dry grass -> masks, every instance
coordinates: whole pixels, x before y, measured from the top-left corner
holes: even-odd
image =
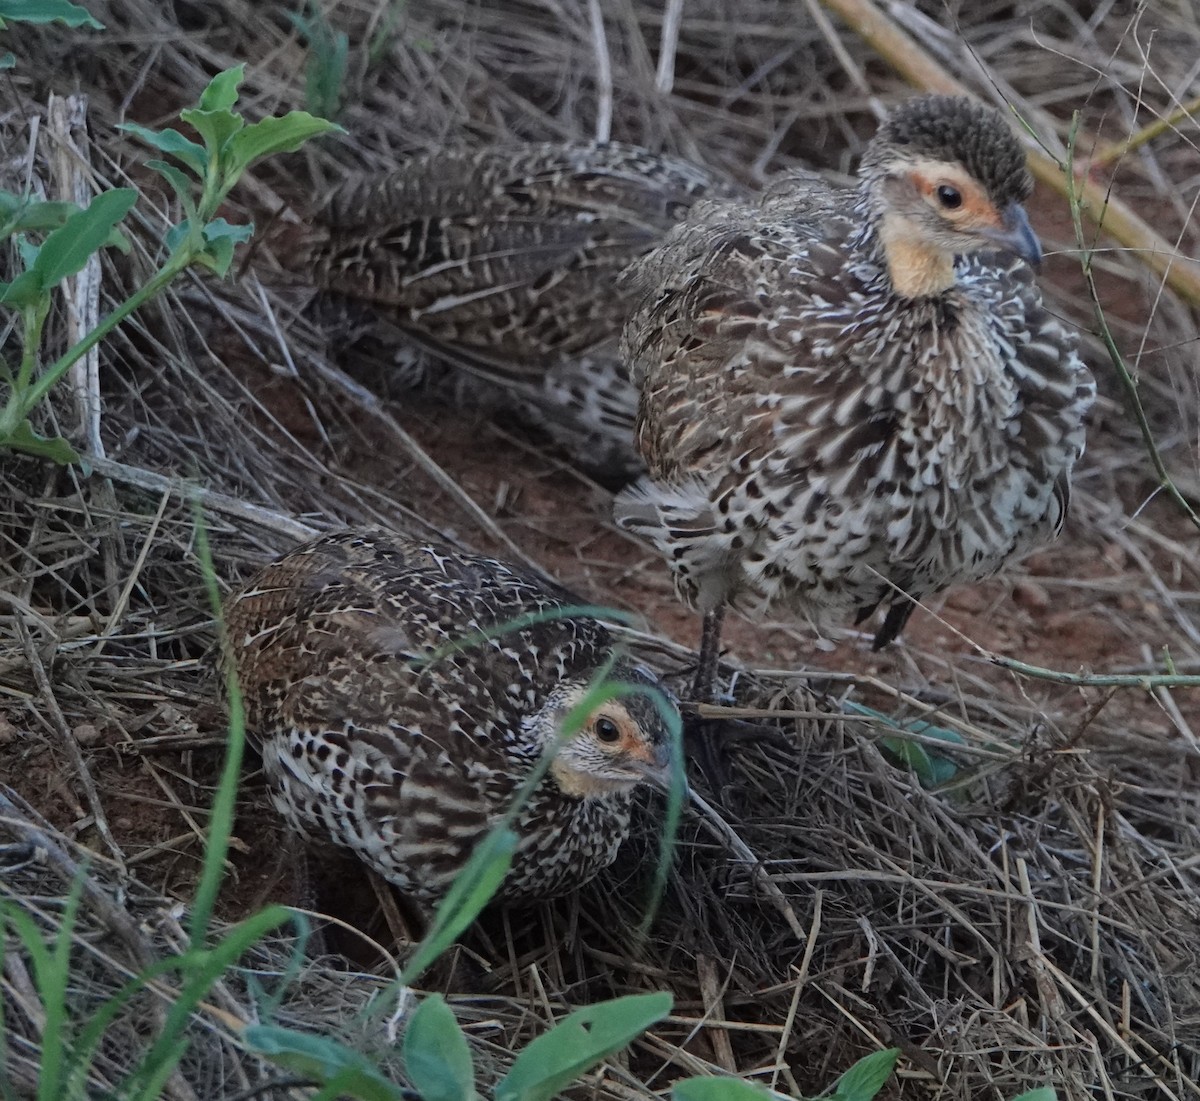
[[[794,748],[739,752],[732,784],[687,819],[666,908],[645,943],[634,940],[652,824],[619,867],[580,899],[523,916],[489,915],[430,982],[448,990],[479,1051],[496,1066],[562,1008],[630,989],[672,989],[676,1013],[605,1070],[589,1097],[648,1097],[685,1073],[732,1070],[797,1093],[814,1093],[866,1050],[898,1043],[908,1056],[894,1095],[1000,1099],[1046,1083],[1068,1096],[1194,1098],[1200,1094],[1200,715],[1192,693],[1062,688],[999,672],[985,657],[998,649],[1042,664],[1136,672],[1156,666],[1166,645],[1180,672],[1200,672],[1200,604],[1194,533],[1156,499],[1141,445],[1094,340],[1089,350],[1106,392],[1078,482],[1072,532],[1027,578],[1069,617],[1030,619],[1009,600],[941,610],[960,636],[923,634],[875,667],[852,646],[822,660],[810,695],[794,678],[761,669],[746,700],[796,710]],[[326,6],[354,44],[341,138],[264,168],[234,196],[270,233],[239,281],[187,280],[120,332],[103,351],[99,435],[107,455],[91,478],[6,455],[3,468],[0,676],[3,840],[33,844],[33,862],[0,877],[0,889],[53,929],[73,869],[90,853],[92,885],[79,934],[79,1002],[92,1004],[140,963],[181,943],[172,899],[189,897],[218,761],[222,716],[204,657],[212,642],[183,480],[201,487],[222,579],[233,580],[307,531],[356,522],[427,531],[534,563],[601,600],[634,606],[650,621],[637,643],[665,668],[680,663],[679,622],[656,562],[608,530],[606,496],[525,437],[410,394],[381,399],[327,352],[286,269],[304,200],[352,166],[379,166],[436,145],[593,135],[610,121],[612,135],[699,159],[751,185],[793,163],[846,171],[873,123],[873,108],[905,93],[887,67],[817,5],[751,0],[603,4],[603,42],[584,0],[469,5],[443,0],[409,4],[380,63],[368,68],[362,49],[391,5],[351,0]],[[248,115],[303,106],[306,53],[278,3],[116,0],[91,5],[109,28],[100,36],[49,30],[12,36],[21,67],[0,85],[0,185],[61,191],[57,137],[41,127],[49,85],[89,95],[95,183],[148,182],[116,121],[162,124],[218,70],[248,58]],[[1021,18],[1003,4],[893,7],[948,72],[981,94],[1014,102],[1055,156],[1063,156],[1071,111],[1082,111],[1081,155],[1122,139],[1200,92],[1200,25],[1186,4],[1133,15],[1106,3],[1093,14],[1062,3]],[[1195,316],[1122,249],[1096,254],[1104,312],[1134,370],[1168,469],[1193,500],[1200,490]],[[1184,119],[1100,174],[1184,253],[1197,256],[1197,123]],[[259,1012],[237,973],[197,1023],[179,1097],[299,1096],[237,1047],[234,1022]],[[965,737],[953,788],[930,794],[884,759],[873,727],[838,715],[847,691],[883,710],[936,718]],[[387,981],[310,962],[292,982],[280,1019],[386,1047],[384,1024],[345,1024]],[[225,919],[282,894],[259,784],[248,779]],[[1046,282],[1062,310],[1092,328],[1066,210],[1048,198],[1036,214],[1051,251]],[[7,954],[3,981],[11,1079],[20,1086],[36,1062],[40,1019],[19,955]],[[742,659],[794,670],[808,650],[788,632],[734,632]],[[112,1037],[96,1070],[96,1089],[138,1050],[155,1009],[148,998]],[[147,269],[146,245],[102,266],[101,309]],[[287,962],[290,946],[267,944],[247,966],[267,973]],[[162,232],[161,200],[141,200],[142,242]],[[68,429],[80,424],[80,404],[65,393],[53,412]],[[658,50],[670,13],[680,14],[674,51]],[[480,436],[488,458],[474,463],[462,445]],[[1086,644],[1099,627],[1117,640],[1107,649]],[[66,340],[67,311],[53,319],[53,340]]]

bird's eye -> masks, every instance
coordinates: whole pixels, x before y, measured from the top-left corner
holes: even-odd
[[[936,193],[939,202],[945,209],[952,210],[959,208],[962,204],[963,200],[962,196],[959,190],[952,186],[947,184],[937,186]]]
[[[608,718],[600,718],[595,725],[595,733],[599,740],[606,743],[614,743],[620,740],[621,734],[619,728],[615,722]]]

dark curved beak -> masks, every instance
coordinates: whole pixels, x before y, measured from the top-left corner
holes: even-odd
[[[1013,253],[1022,258],[1036,270],[1040,267],[1043,255],[1040,243],[1030,224],[1027,214],[1021,204],[1012,202],[1003,210],[1001,228],[983,230],[983,235],[1004,251]]]
[[[647,781],[657,787],[669,790],[673,770],[670,744],[660,743],[645,747],[646,753],[631,754],[631,759]]]

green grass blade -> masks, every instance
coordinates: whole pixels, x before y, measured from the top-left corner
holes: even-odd
[[[227,969],[260,939],[289,920],[289,911],[281,906],[270,906],[241,922],[210,949],[193,948],[179,957],[178,962],[184,977],[182,988],[168,1011],[160,1034],[144,1057],[140,1065],[116,1093],[123,1097],[144,1088],[146,1083],[156,1078],[161,1068],[178,1060],[176,1050],[183,1037],[190,1016],[198,1003]]]
[[[400,985],[411,985],[470,925],[495,894],[510,866],[518,843],[517,835],[503,822],[483,838],[439,905],[430,928],[407,962],[399,980]]]
[[[37,925],[29,915],[6,903],[0,906],[0,933],[4,925],[11,927],[23,945],[32,963],[34,980],[44,1017],[42,1032],[41,1065],[37,1093],[38,1101],[60,1101],[67,1054],[70,1050],[69,1039],[70,1023],[67,1011],[67,991],[70,979],[70,950],[86,869],[82,867],[71,884],[60,924],[54,938],[52,946],[48,948]]]
[[[207,938],[211,917],[222,878],[231,835],[245,741],[245,713],[240,687],[233,670],[226,669],[226,684],[229,712],[227,751],[210,817],[204,862],[189,920],[189,936],[193,948],[200,946]],[[217,620],[223,652],[225,644],[221,602],[206,524],[198,501],[194,506],[196,551],[209,604]]]

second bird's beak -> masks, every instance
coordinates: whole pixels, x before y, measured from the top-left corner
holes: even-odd
[[[1012,201],[1004,210],[1002,216],[1002,227],[984,230],[982,234],[1002,250],[1016,254],[1037,270],[1040,266],[1043,254],[1040,243],[1030,224],[1027,214],[1021,204]]]

